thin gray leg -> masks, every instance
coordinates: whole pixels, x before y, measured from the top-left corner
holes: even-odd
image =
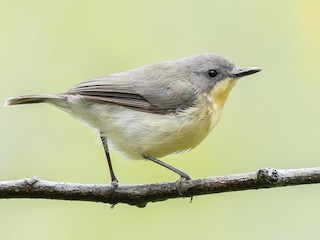
[[[180,175],[180,178],[176,181],[177,191],[178,191],[180,195],[182,195],[180,187],[181,183],[185,181],[186,180],[191,180],[190,176],[184,172],[168,164],[163,162],[158,159],[148,155],[144,154],[143,157],[146,159],[156,163],[176,173]]]
[[[118,187],[118,181],[114,173],[113,169],[109,152],[109,150],[107,142],[107,138],[100,133],[100,137],[103,145],[107,160],[108,165],[109,167],[111,179],[111,187],[114,189]]]

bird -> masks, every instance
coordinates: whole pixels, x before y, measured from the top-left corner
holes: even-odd
[[[238,67],[231,61],[219,55],[212,53],[202,53],[176,60],[157,62],[124,72],[110,74],[80,83],[65,92],[57,94],[47,94],[25,95],[7,99],[4,106],[39,103],[46,103],[54,106],[68,113],[73,117],[90,126],[98,131],[105,153],[110,173],[112,190],[118,188],[119,184],[113,168],[109,151],[109,147],[123,154],[128,158],[136,160],[145,159],[160,165],[174,172],[181,177],[176,181],[177,187],[184,181],[192,179],[188,174],[158,159],[168,155],[186,152],[198,146],[216,126],[221,116],[225,103],[230,92],[240,78],[263,70],[258,67]]]

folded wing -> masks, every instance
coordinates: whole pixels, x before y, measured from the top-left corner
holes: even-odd
[[[110,103],[120,105],[142,111],[160,114],[165,114],[188,108],[196,103],[197,90],[189,81],[185,79],[175,71],[165,64],[154,67],[151,65],[135,70],[119,74],[113,74],[83,82],[75,86],[65,93],[63,94],[81,95],[85,100],[90,101],[104,103]]]

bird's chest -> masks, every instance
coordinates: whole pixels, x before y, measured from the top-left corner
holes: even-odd
[[[205,124],[209,132],[216,126],[220,119],[222,112],[223,106],[217,103],[213,97],[209,95],[208,94],[205,98],[206,103],[204,107],[203,106],[204,110],[202,120]]]
[[[201,132],[205,131],[206,135],[204,137],[216,126],[220,119],[222,112],[223,108],[229,93],[235,84],[235,82],[226,81],[221,83],[209,93],[203,93],[200,99],[198,108],[199,110],[198,122],[199,122],[198,128],[195,130]]]
[[[222,111],[221,105],[216,104],[212,98],[202,97],[200,100],[198,105],[185,111],[185,112],[178,116],[177,119],[180,123],[178,130],[173,131],[176,136],[175,143],[179,145],[183,146],[182,149],[191,149],[196,146],[209,134],[219,121]]]

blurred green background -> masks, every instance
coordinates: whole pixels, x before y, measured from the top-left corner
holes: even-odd
[[[163,160],[190,174],[194,178],[254,171],[261,167],[294,168],[320,166],[319,138],[320,134],[320,83],[319,70],[320,48],[320,1],[256,1],[252,0],[198,1],[169,0],[157,1],[77,1],[73,0],[39,1],[0,0],[0,100],[22,94],[55,93],[64,91],[79,82],[110,73],[123,71],[156,61],[174,59],[202,52],[215,52],[232,60],[241,66],[261,66],[263,71],[240,82],[230,94],[221,121],[213,133],[197,148],[187,154],[167,157]],[[179,199],[150,204],[142,209],[121,204],[112,209],[107,205],[97,203],[18,199],[0,200],[0,219],[1,239],[170,239],[302,239],[318,239],[320,185],[308,185],[276,189],[228,193],[196,197],[191,205],[188,199]],[[73,119],[63,112],[46,105],[32,105],[12,108],[0,107],[0,180],[19,179],[36,175],[46,180],[88,183],[109,183],[109,175],[100,141],[93,131]],[[146,183],[177,180],[176,175],[154,164],[144,161],[129,161],[112,151],[115,171],[122,184]]]

